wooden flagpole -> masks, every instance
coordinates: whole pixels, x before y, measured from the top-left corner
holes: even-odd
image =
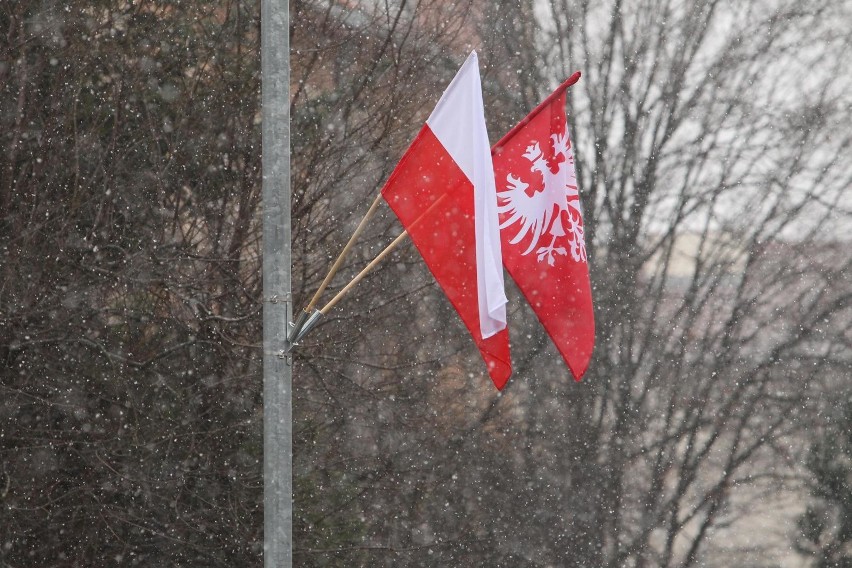
[[[307,306],[304,308],[304,312],[309,313],[313,310],[319,299],[336,273],[349,251],[365,227],[368,220],[373,215],[381,200],[381,192],[379,192],[353,234],[339,255],[325,278]]]
[[[366,276],[383,259],[399,245],[408,235],[408,231],[406,229],[399,235],[382,251],[357,275],[326,304],[323,308],[319,310],[325,316],[340,300],[346,293]]]
[[[341,298],[368,274],[382,260],[409,236],[409,230],[404,230],[384,249],[357,275],[328,302],[319,312],[325,315],[339,302]],[[449,193],[445,193],[438,198],[422,213],[410,224],[409,228],[413,229],[449,195]]]

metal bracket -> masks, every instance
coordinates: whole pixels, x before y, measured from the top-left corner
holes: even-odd
[[[320,311],[315,309],[311,314],[303,312],[295,323],[292,322],[287,325],[290,327],[287,337],[287,343],[284,352],[289,353],[294,347],[298,345],[299,341],[307,335],[316,325],[323,315]]]
[[[299,316],[295,322],[288,322],[288,328],[287,339],[288,343],[295,343],[297,336],[309,318],[311,314],[301,309]]]
[[[291,341],[293,333],[292,328],[294,325],[290,320],[292,316],[292,293],[287,293],[283,295],[272,294],[265,301],[274,305],[285,303],[285,318],[288,322],[288,327],[291,328],[288,332],[285,341],[284,348],[276,353],[277,358],[284,361],[288,366],[292,365],[292,356],[290,352],[295,344]]]
[[[292,355],[290,352],[291,348],[289,342],[285,348],[285,349],[280,350],[276,355],[278,359],[283,360],[287,366],[292,366]]]

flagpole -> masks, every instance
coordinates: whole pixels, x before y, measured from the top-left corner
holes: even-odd
[[[401,233],[384,249],[357,275],[326,304],[322,309],[318,310],[319,314],[326,315],[334,307],[347,292],[359,282],[382,260],[410,235],[408,229]],[[445,193],[439,197],[409,225],[409,229],[413,229],[447,197],[449,193]]]
[[[358,226],[341,252],[325,278],[309,303],[303,311],[309,314],[315,306],[342,263],[344,259],[362,231],[366,226],[367,221],[371,218],[375,210],[378,206],[381,200],[381,193],[378,193],[370,207],[360,222]]]
[[[318,311],[325,316],[340,300],[347,292],[359,282],[380,262],[401,243],[404,239],[408,237],[408,231],[403,231],[357,275],[326,304],[323,308]]]
[[[286,336],[291,307],[290,132],[289,0],[261,0],[262,153],[263,311],[263,448],[264,568],[292,568],[292,358],[287,353]]]

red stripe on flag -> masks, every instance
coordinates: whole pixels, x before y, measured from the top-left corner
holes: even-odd
[[[382,194],[405,228],[429,269],[465,324],[487,365],[490,377],[499,390],[504,387],[511,373],[511,363],[507,328],[484,340],[480,328],[476,268],[476,248],[474,222],[474,192],[472,183],[453,160],[426,124],[421,130],[382,189]]]

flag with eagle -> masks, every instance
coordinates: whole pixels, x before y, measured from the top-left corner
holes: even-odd
[[[497,189],[503,264],[517,284],[577,380],[581,379],[588,367],[594,345],[594,319],[584,233],[583,215],[574,164],[574,156],[565,113],[566,89],[580,78],[576,72],[491,149]]]

